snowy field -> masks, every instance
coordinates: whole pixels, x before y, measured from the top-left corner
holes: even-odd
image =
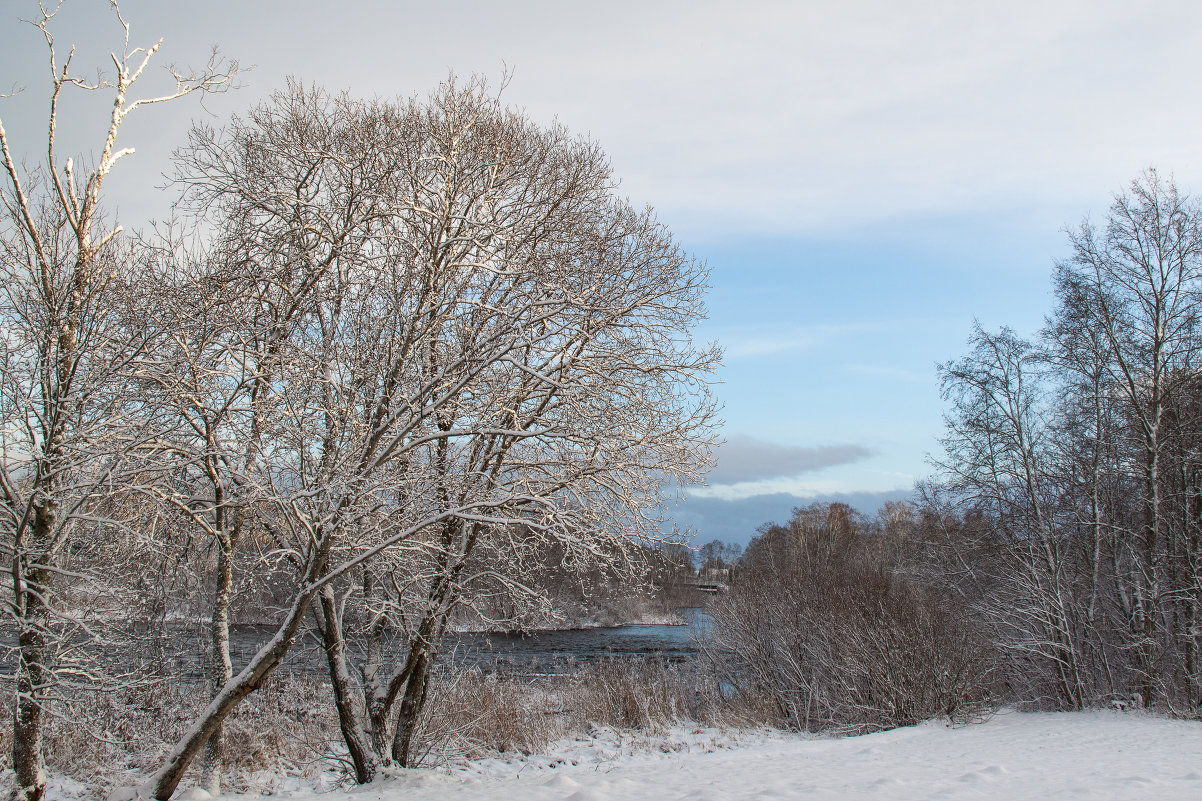
[[[1162,801],[1202,799],[1202,723],[1176,721],[1129,713],[1093,712],[1045,714],[1001,713],[985,724],[953,728],[937,723],[846,739],[817,739],[777,734],[744,734],[735,739],[715,731],[679,731],[672,741],[663,740],[658,751],[608,732],[588,741],[565,744],[554,755],[478,763],[452,771],[416,771],[351,791],[292,797],[329,801],[626,801],[631,799],[709,801],[732,799],[805,799],[909,801],[913,799],[1143,799]]]

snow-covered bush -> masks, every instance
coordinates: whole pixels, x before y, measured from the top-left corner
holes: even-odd
[[[707,650],[725,687],[737,695],[770,703],[778,723],[796,729],[857,733],[908,725],[939,716],[958,721],[972,720],[990,712],[994,703],[993,664],[987,644],[960,609],[913,581],[893,572],[880,558],[878,534],[859,532],[845,513],[826,516],[820,525],[807,525],[801,514],[791,527],[774,529],[775,543],[761,543],[761,554],[770,547],[774,558],[761,558],[729,593],[711,607],[712,623]]]
[[[456,760],[516,752],[527,754],[543,751],[556,739],[581,737],[598,728],[655,733],[665,732],[674,724],[685,722],[712,725],[767,722],[763,717],[748,721],[738,715],[735,706],[723,700],[711,676],[700,671],[698,665],[674,665],[655,658],[618,658],[599,661],[561,675],[535,677],[487,675],[478,670],[448,671],[431,681],[429,700],[417,734],[419,764],[434,765]]]

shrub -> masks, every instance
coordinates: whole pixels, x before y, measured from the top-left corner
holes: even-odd
[[[724,685],[734,693],[765,702],[775,710],[777,724],[796,729],[860,733],[908,725],[939,716],[965,722],[990,713],[994,705],[992,662],[988,648],[964,614],[948,603],[882,567],[867,564],[845,553],[836,558],[803,560],[790,569],[755,572],[711,608],[713,622],[706,650]]]

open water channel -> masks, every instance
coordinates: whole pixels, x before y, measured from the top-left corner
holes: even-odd
[[[696,608],[680,611],[687,622],[683,625],[638,625],[517,633],[456,633],[445,636],[441,649],[440,659],[454,664],[507,675],[536,675],[569,673],[600,660],[657,656],[669,662],[681,662],[698,653],[697,637],[707,624],[708,618]],[[327,670],[324,656],[312,634],[299,640],[281,669],[304,674],[324,675]],[[236,669],[245,664],[273,631],[269,627],[235,626],[231,633],[231,653]],[[403,658],[402,642],[395,642],[390,650],[393,658]]]
[[[682,609],[686,625],[659,625],[643,624],[523,633],[451,633],[444,638],[438,660],[462,667],[474,667],[488,673],[525,676],[570,673],[600,660],[645,657],[659,657],[670,663],[679,663],[698,653],[697,639],[708,624],[708,617],[699,609]],[[182,679],[202,680],[208,658],[208,630],[200,625],[173,623],[164,630],[139,627],[133,649],[115,644],[106,649],[106,658],[123,670],[152,665]],[[320,643],[314,634],[306,631],[299,638],[279,670],[305,675],[326,676],[328,668]],[[231,626],[231,656],[237,673],[275,632],[273,626],[253,625]],[[15,654],[16,632],[0,626],[0,675],[10,675]],[[398,637],[386,647],[387,658],[399,661],[405,658],[405,641]],[[351,636],[347,644],[353,658],[358,664],[362,646]]]

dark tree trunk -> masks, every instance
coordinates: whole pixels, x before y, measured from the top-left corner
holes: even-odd
[[[413,746],[420,717],[426,701],[432,663],[437,653],[432,643],[415,641],[413,648],[418,649],[412,662],[412,670],[405,685],[392,745],[392,759],[399,766],[405,768],[413,767]]]
[[[319,593],[320,609],[320,626],[342,735],[353,764],[356,782],[362,784],[372,782],[378,773],[379,761],[363,725],[364,714],[357,702],[353,684],[345,657],[345,639],[343,634],[341,617],[332,586],[326,584]]]
[[[15,801],[41,801],[47,788],[43,752],[45,723],[48,716],[48,689],[53,679],[50,658],[48,637],[49,615],[43,600],[45,584],[51,577],[48,571],[35,567],[23,576],[26,587],[24,607],[21,611],[13,739],[13,766],[15,782],[13,797]]]

